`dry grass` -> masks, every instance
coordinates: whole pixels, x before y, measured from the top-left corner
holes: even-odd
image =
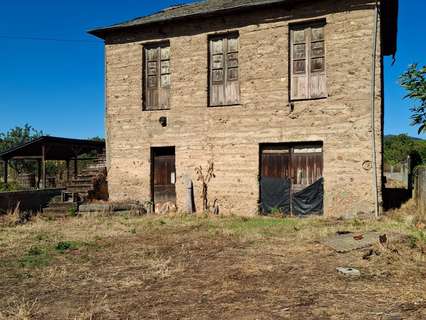
[[[26,301],[25,299],[9,298],[4,305],[3,310],[0,311],[0,320],[30,320],[35,318],[39,313],[39,306],[37,300],[31,301]]]
[[[139,217],[129,214],[117,216],[97,215],[53,221],[38,218],[25,225],[10,224],[9,217],[3,217],[0,226],[0,319],[238,319],[383,319],[393,312],[402,314],[405,319],[426,319],[425,253],[426,232],[418,228],[418,219],[408,219],[409,214],[415,216],[412,207],[407,206],[403,209],[379,220],[355,220],[347,221],[314,217],[305,219],[289,218],[255,218],[175,215],[164,217],[149,216]],[[324,237],[339,231],[363,232],[372,230],[400,235],[389,247],[375,248],[378,253],[369,260],[362,259],[363,251],[340,255],[323,246],[319,241]],[[362,278],[354,280],[339,277],[334,269],[339,266],[351,266],[361,269]]]

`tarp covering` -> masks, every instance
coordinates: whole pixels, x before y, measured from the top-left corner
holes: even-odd
[[[321,178],[311,185],[299,192],[293,194],[292,201],[292,213],[296,215],[319,214],[323,214],[323,206],[324,192],[323,183],[325,179]]]
[[[306,188],[297,193],[291,194],[291,181],[285,178],[263,177],[261,179],[261,211],[264,215],[270,213],[274,210],[278,210],[283,213],[291,213],[296,215],[323,214],[324,186],[324,179],[322,178]]]
[[[273,210],[279,210],[284,213],[290,213],[290,197],[291,183],[289,179],[268,177],[261,177],[261,211],[265,214],[269,213]]]

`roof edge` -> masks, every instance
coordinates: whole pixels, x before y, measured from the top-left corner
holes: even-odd
[[[41,136],[39,137],[34,139],[30,141],[22,143],[11,148],[0,153],[0,159],[4,159],[8,158],[7,155],[12,153],[22,148],[24,148],[30,145],[42,142],[44,140],[54,142],[64,142],[73,143],[80,144],[78,143],[85,144],[90,144],[97,145],[102,146],[100,145],[105,145],[105,142],[101,141],[86,139],[79,139],[67,138],[51,136]]]
[[[144,16],[126,21],[122,23],[115,24],[110,26],[91,29],[87,31],[87,33],[97,37],[105,40],[105,37],[113,32],[137,28],[143,26],[159,24],[167,22],[187,19],[191,19],[200,17],[213,16],[219,15],[225,13],[229,13],[247,10],[251,8],[261,7],[265,7],[282,3],[287,2],[304,1],[302,0],[271,0],[265,1],[259,3],[255,3],[247,5],[240,5],[227,8],[223,8],[214,10],[194,12],[194,13],[181,15],[173,17],[162,18],[154,21],[150,21],[142,22],[138,24],[130,25],[125,25],[128,23],[140,19],[146,18],[151,16],[162,12],[166,10],[166,9],[156,12],[151,15]],[[201,3],[205,1],[201,1],[188,4],[186,5],[189,6]]]

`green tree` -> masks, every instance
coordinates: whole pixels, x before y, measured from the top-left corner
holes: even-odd
[[[385,136],[384,143],[384,161],[386,164],[395,165],[401,162],[406,160],[409,155],[416,165],[426,161],[426,141],[421,139],[412,138],[405,134],[401,134],[394,136]]]
[[[401,134],[396,136],[388,137],[384,141],[384,159],[386,163],[394,165],[403,161],[407,159],[407,156],[411,154],[415,149],[415,145],[413,140],[409,136],[405,134]]]
[[[409,109],[412,113],[411,119],[412,121],[411,126],[419,126],[418,134],[426,132],[426,66],[419,68],[417,64],[409,65],[409,69],[400,77],[400,83],[408,92],[405,98],[409,98],[415,102],[413,106]]]
[[[10,130],[5,133],[0,133],[0,152],[3,152],[18,145],[29,142],[33,140],[42,136],[43,132],[35,129],[31,126],[29,124],[25,124],[22,128],[18,126]],[[28,172],[32,172],[35,167],[34,161],[16,160],[10,162],[11,167],[19,173]],[[4,163],[1,163],[0,167],[1,170]]]
[[[29,142],[44,135],[43,132],[35,129],[28,124],[26,124],[22,127],[16,127],[12,129],[5,133],[0,133],[0,153],[6,150],[14,147],[21,144]]]
[[[97,136],[89,138],[88,139],[88,140],[95,141],[105,142],[105,138]]]

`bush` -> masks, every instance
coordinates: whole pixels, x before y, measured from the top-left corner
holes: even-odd
[[[7,192],[18,191],[22,189],[16,182],[13,182],[6,184],[5,183],[0,181],[0,192]]]

